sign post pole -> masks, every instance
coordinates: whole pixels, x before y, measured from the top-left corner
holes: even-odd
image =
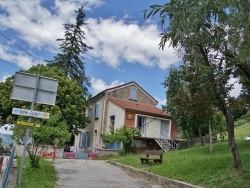
[[[30,127],[27,127],[26,132],[26,134],[25,139],[23,152],[21,165],[19,174],[18,179],[18,185],[20,186],[22,181],[22,177],[24,165],[25,164],[26,152],[27,144],[29,136],[30,131]],[[35,109],[34,108],[34,103],[36,100],[37,90],[40,76],[39,74],[37,75],[36,84],[34,90],[35,90],[34,93],[32,102],[31,106],[31,110]],[[31,120],[31,117],[29,117],[28,121],[30,124]]]
[[[32,117],[45,119],[49,119],[49,113],[43,112],[33,111],[35,102],[38,103],[50,105],[55,105],[56,96],[57,92],[58,84],[58,80],[41,76],[39,74],[35,75],[22,72],[16,72],[12,91],[10,99],[13,99],[31,102],[31,110],[13,108],[12,114],[18,115],[29,116],[28,123],[25,125],[30,126]],[[20,170],[18,177],[18,187],[21,185],[22,179],[23,170],[25,162],[27,145],[30,132],[31,128],[29,127],[26,129],[26,133],[24,143],[24,147],[21,165]],[[34,126],[39,128],[40,126]]]

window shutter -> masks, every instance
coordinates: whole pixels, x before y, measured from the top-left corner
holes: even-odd
[[[95,107],[95,117],[96,119],[99,118],[99,104],[96,104]]]
[[[137,100],[137,88],[133,87],[130,87],[130,99],[135,100]]]

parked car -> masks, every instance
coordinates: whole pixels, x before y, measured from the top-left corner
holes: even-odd
[[[246,138],[245,140],[250,140],[250,133]]]

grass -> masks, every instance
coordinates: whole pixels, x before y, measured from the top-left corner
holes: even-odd
[[[20,188],[55,188],[57,179],[56,172],[52,162],[47,161],[42,158],[39,160],[40,168],[31,168],[29,162],[29,158],[27,158],[25,162],[25,166],[24,171],[22,178],[22,183]],[[21,158],[18,158],[18,164],[22,163],[21,162]]]
[[[235,134],[237,143],[237,147],[240,153],[241,160],[243,164],[243,169],[239,171],[235,170],[233,166],[233,161],[231,153],[229,149],[227,141],[221,142],[214,144],[214,152],[211,154],[209,151],[209,145],[203,146],[196,146],[192,148],[177,151],[173,152],[164,153],[163,159],[163,163],[160,165],[155,165],[152,163],[141,165],[139,157],[144,155],[131,155],[123,157],[119,157],[115,160],[118,162],[124,164],[163,176],[174,179],[179,180],[206,187],[219,187],[224,188],[232,187],[230,188],[246,187],[250,187],[250,145],[250,141],[243,140],[250,131],[250,123],[249,123],[235,129]]]
[[[245,124],[235,128],[235,139],[238,140],[245,140],[245,139],[250,133],[250,122],[246,123]]]

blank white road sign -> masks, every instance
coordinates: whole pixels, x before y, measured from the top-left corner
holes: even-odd
[[[22,72],[16,72],[14,81],[14,85],[12,90],[11,99],[15,99],[20,100],[31,102],[34,100],[34,95],[36,91],[35,101],[33,102],[51,105],[55,105],[55,103],[57,92],[58,84],[58,80],[50,78],[29,74]],[[36,84],[38,78],[38,85],[36,85]]]

